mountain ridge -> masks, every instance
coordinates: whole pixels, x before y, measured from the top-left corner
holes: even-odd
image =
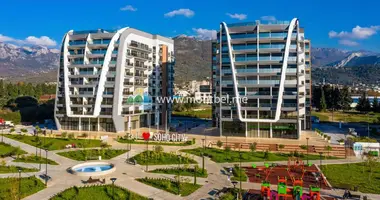
[[[40,46],[19,46],[0,42],[0,78],[4,78],[13,81],[17,81],[22,80],[35,82],[52,82],[56,81],[56,71],[58,67],[59,57],[59,50]],[[192,80],[201,80],[211,76],[211,40],[202,40],[193,36],[181,35],[173,37],[175,48],[176,63],[175,70],[175,82],[180,84]],[[373,65],[375,66],[380,65],[380,53],[363,50],[351,51],[334,48],[311,48],[312,68],[326,68],[327,71],[330,68],[353,67]]]

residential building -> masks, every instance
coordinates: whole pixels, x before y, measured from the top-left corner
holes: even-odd
[[[132,129],[169,123],[171,114],[172,104],[158,102],[157,97],[173,97],[174,69],[174,49],[173,40],[158,35],[154,35],[132,28],[123,28],[115,31],[110,31],[102,29],[86,31],[70,31],[65,34],[61,47],[60,61],[58,75],[57,95],[55,109],[55,121],[59,130],[93,131],[120,132],[126,132]]]
[[[194,94],[194,98],[196,102],[204,103],[207,104],[211,104],[212,102],[212,94],[210,84],[205,84],[207,85],[199,85],[199,89]]]
[[[217,41],[212,44],[212,92],[217,97],[223,97],[230,100],[213,104],[213,124],[219,128],[221,136],[234,135],[234,136],[268,138],[300,138],[301,130],[310,128],[310,101],[311,97],[310,90],[311,81],[310,74],[310,41],[305,39],[304,29],[300,27],[298,19],[294,19],[290,21],[277,21],[263,24],[259,21],[244,23],[227,24],[223,22],[220,25],[220,30],[217,35]]]

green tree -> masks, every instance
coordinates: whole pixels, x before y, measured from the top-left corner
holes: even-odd
[[[363,92],[356,107],[357,110],[361,112],[367,112],[371,111],[371,105],[368,98],[367,97],[366,92]]]
[[[252,142],[254,143],[251,143],[249,147],[251,152],[254,153],[255,152],[257,147],[257,143],[256,142]]]
[[[375,112],[379,112],[380,111],[380,107],[377,96],[375,96],[372,103],[372,111]]]
[[[351,107],[352,100],[350,91],[348,87],[346,86],[344,87],[342,87],[344,88],[340,90],[340,104],[339,102],[340,109],[347,110],[349,110]]]
[[[326,100],[324,92],[324,90],[322,87],[321,92],[320,105],[320,109],[319,107],[320,111],[324,112],[325,111],[326,111],[327,106],[326,104]]]

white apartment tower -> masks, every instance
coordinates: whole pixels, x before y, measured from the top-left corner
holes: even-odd
[[[169,97],[173,96],[174,70],[174,49],[173,40],[159,35],[154,35],[135,29],[126,27],[116,31],[110,31],[102,29],[86,31],[70,31],[64,35],[62,44],[58,74],[57,96],[55,107],[55,121],[59,130],[89,131],[124,132],[141,127],[161,125],[170,122],[171,110],[171,105],[166,103],[158,103],[156,97]]]
[[[213,124],[220,128],[220,136],[229,135],[247,137],[272,138],[300,138],[301,130],[310,128],[310,87],[311,83],[310,70],[310,41],[306,40],[304,30],[299,24],[299,20],[295,18],[290,21],[279,21],[267,23],[255,22],[228,24],[222,22],[217,37],[217,41],[212,44],[212,92],[216,97],[245,98],[247,102],[238,101],[217,103],[213,104]]]

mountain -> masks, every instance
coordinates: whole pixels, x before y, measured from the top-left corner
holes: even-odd
[[[344,59],[351,54],[349,51],[333,48],[312,48],[311,51],[312,67],[317,66],[315,67],[320,67],[325,66],[331,63],[335,63],[340,61]]]
[[[377,80],[377,78],[372,75],[377,74],[376,67],[370,67],[380,65],[380,54],[368,51],[350,51],[332,48],[312,48],[311,54],[312,58],[313,82],[320,82],[323,78],[330,77],[332,82],[348,82],[353,81],[355,82]],[[12,81],[41,82],[46,82],[56,81],[56,74],[59,58],[59,50],[39,46],[23,47],[5,43],[0,43],[0,78],[6,78]],[[194,37],[184,35],[180,35],[172,39],[174,40],[176,61],[175,70],[175,83],[182,83],[191,80],[201,80],[211,76],[211,40],[200,40]],[[367,74],[365,70],[369,70],[374,73]],[[357,69],[348,69],[350,68],[359,68]]]
[[[48,73],[53,70],[56,70],[58,65],[59,59],[59,49],[50,49],[46,47],[40,46],[22,47],[11,44],[5,43],[0,43],[0,78],[22,77],[26,76],[30,76],[34,74],[41,74]]]
[[[211,77],[211,40],[199,40],[193,37],[182,35],[180,35],[174,38],[173,37],[175,49],[176,62],[175,65],[175,82],[180,83],[192,80],[201,80],[207,77]]]

